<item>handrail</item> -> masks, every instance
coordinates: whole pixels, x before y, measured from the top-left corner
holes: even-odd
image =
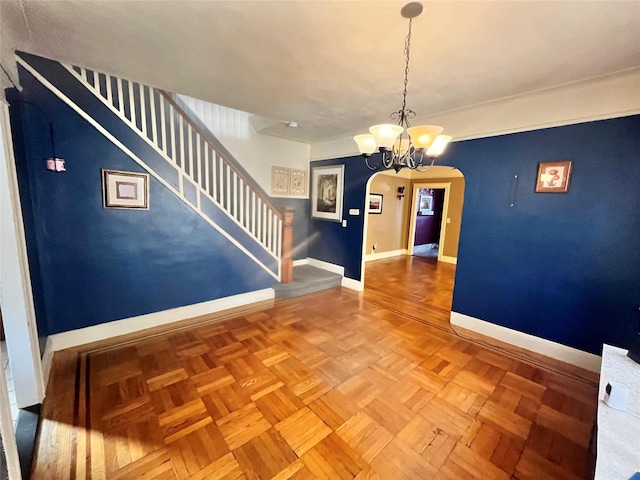
[[[62,65],[164,158],[178,173],[177,195],[204,217],[209,218],[209,213],[203,211],[202,201],[208,199],[257,242],[279,263],[276,278],[280,278],[282,263],[282,243],[283,213],[274,206],[266,193],[193,114],[188,113],[188,108],[180,105],[179,100],[166,91],[110,75],[70,65]],[[193,187],[197,188],[195,198],[185,196]]]
[[[167,101],[191,126],[200,136],[225,162],[255,193],[281,221],[283,218],[283,213],[276,207],[272,204],[270,199],[263,192],[261,187],[256,183],[254,179],[249,176],[241,169],[237,168],[234,161],[230,159],[209,139],[209,135],[195,122],[194,122],[189,114],[185,112],[183,108],[178,104],[170,94],[165,91],[160,89],[156,89]]]

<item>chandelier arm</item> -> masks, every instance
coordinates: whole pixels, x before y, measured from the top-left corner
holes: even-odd
[[[390,168],[393,163],[393,161],[394,157],[393,152],[382,152],[382,158],[381,163],[386,169]]]
[[[426,166],[421,163],[420,164],[416,170],[420,172],[424,172],[428,170],[433,167],[435,163],[436,158],[435,156],[433,157],[428,157],[431,158],[431,162],[430,164]],[[422,159],[421,157],[421,161],[422,163]]]
[[[365,163],[368,169],[374,171],[378,170],[378,168],[376,167],[371,167],[371,166],[368,161],[370,157],[365,156],[364,159],[365,159]]]
[[[420,164],[420,162],[416,162],[415,157],[415,152],[410,152],[412,153],[407,153],[406,158],[407,158],[406,163],[409,168],[415,170]]]

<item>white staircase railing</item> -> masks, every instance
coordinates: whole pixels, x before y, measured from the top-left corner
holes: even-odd
[[[183,199],[203,215],[200,195],[205,195],[239,226],[252,237],[280,264],[282,244],[282,215],[249,177],[221,152],[215,146],[197,124],[186,114],[169,94],[161,90],[117,77],[74,66],[63,65],[79,81],[136,132],[180,173],[179,192]],[[195,206],[185,195],[184,182],[189,182],[199,191]]]

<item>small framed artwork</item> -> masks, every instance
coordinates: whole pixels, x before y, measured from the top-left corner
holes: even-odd
[[[307,193],[307,170],[291,169],[291,185],[290,192],[292,195],[296,195],[305,196]]]
[[[572,161],[552,161],[548,162],[539,162],[535,192],[540,193],[567,193],[569,188],[570,179],[572,170]]]
[[[149,209],[149,174],[102,169],[102,180],[103,202],[104,208],[130,209]]]
[[[383,198],[383,194],[369,194],[369,205],[368,214],[381,214],[382,210]]]
[[[342,219],[342,214],[344,190],[344,165],[339,165],[335,166],[317,167],[312,169],[312,181],[311,204],[312,210],[311,214],[312,218],[324,220],[340,222]]]
[[[271,187],[271,195],[288,195],[290,192],[290,185],[291,169],[284,167],[272,166]]]
[[[433,206],[433,195],[420,195],[419,203],[419,207],[420,215],[434,215]]]

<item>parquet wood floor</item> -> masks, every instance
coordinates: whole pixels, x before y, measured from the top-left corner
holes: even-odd
[[[596,386],[540,367],[458,337],[443,324],[434,326],[414,321],[427,310],[437,320],[447,306],[438,299],[433,309],[421,304],[411,311],[411,297],[385,308],[368,287],[363,295],[339,288],[296,299],[280,301],[213,321],[202,321],[190,327],[106,346],[60,352],[55,357],[40,425],[33,479],[432,479],[587,479],[591,471],[589,444],[596,411]],[[367,271],[368,279],[375,286],[374,275]]]

